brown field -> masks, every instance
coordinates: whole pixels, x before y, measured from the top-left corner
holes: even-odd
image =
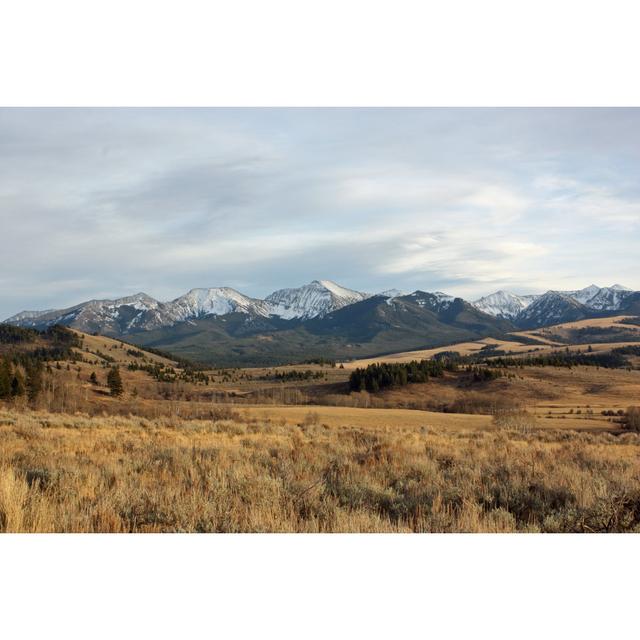
[[[345,532],[356,531],[635,531],[640,529],[640,436],[622,428],[628,406],[640,404],[640,368],[610,369],[591,367],[514,367],[503,377],[477,384],[464,371],[448,372],[441,378],[372,393],[349,393],[347,383],[352,366],[293,365],[273,368],[209,370],[207,384],[187,379],[163,383],[145,370],[131,370],[128,365],[162,364],[181,374],[178,364],[105,337],[83,335],[82,360],[49,364],[42,392],[31,402],[25,396],[0,404],[0,531],[239,531]],[[488,339],[432,350],[387,356],[397,362],[430,356],[441,350],[476,352],[488,343],[515,354],[554,347]],[[111,397],[105,380],[112,364],[119,364],[125,391],[122,397]],[[592,351],[606,351],[621,343],[598,343]],[[285,376],[310,371],[309,377]],[[98,384],[90,383],[90,374],[97,374]],[[571,351],[588,345],[568,345]]]
[[[389,408],[360,408],[337,406],[309,405],[298,406],[268,405],[256,405],[235,409],[242,418],[250,420],[261,419],[289,425],[299,425],[312,420],[320,424],[332,427],[382,427],[393,428],[397,426],[434,428],[443,429],[467,429],[486,428],[491,425],[491,416],[463,414],[443,413],[420,410]]]
[[[490,428],[470,430],[407,425],[401,420],[394,426],[332,426],[320,423],[312,411],[300,425],[226,412],[212,420],[148,419],[131,417],[93,417],[1,410],[0,415],[0,530],[7,532],[382,532],[637,531],[640,525],[640,436],[630,433],[621,436],[538,429],[526,422],[498,422]]]
[[[96,336],[73,330],[72,331],[83,339],[83,351],[88,355],[94,355],[98,352],[102,352],[115,359],[118,364],[126,364],[139,360],[126,352],[129,350],[140,350],[138,347],[110,338],[103,336]],[[170,365],[176,364],[172,361],[144,350],[145,357],[149,362]],[[96,355],[96,359],[101,362],[105,361],[100,356]]]
[[[532,345],[525,345],[516,341],[507,341],[490,338],[486,338],[477,341],[457,343],[436,348],[403,352],[376,357],[360,359],[351,361],[346,361],[342,363],[345,368],[351,370],[360,367],[365,367],[376,362],[405,363],[414,360],[428,359],[439,353],[450,351],[455,351],[462,355],[469,355],[480,351],[483,347],[490,346],[494,346],[499,349],[510,350],[519,349],[525,346],[528,351],[532,349]]]

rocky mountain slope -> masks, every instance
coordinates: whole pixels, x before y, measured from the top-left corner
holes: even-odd
[[[127,339],[140,345],[164,349],[182,357],[213,363],[219,366],[247,365],[256,366],[298,362],[315,358],[348,359],[402,350],[424,348],[491,335],[499,335],[514,328],[510,322],[487,315],[461,299],[441,300],[426,292],[416,292],[407,296],[394,297],[372,296],[329,313],[305,320],[297,319],[288,320],[273,316],[267,318],[238,313],[221,316],[210,316],[158,330],[133,333]]]
[[[640,294],[618,285],[607,287],[590,286],[577,291],[549,291],[540,295],[519,295],[499,290],[472,303],[441,292],[415,291],[406,295],[397,290],[388,290],[384,294],[372,295],[349,289],[328,280],[316,280],[306,285],[275,291],[264,299],[252,298],[228,287],[194,289],[170,302],[161,302],[143,293],[113,300],[93,300],[61,310],[25,311],[5,321],[18,326],[42,329],[60,324],[86,332],[125,338],[139,344],[165,349],[192,359],[225,364],[267,364],[311,357],[364,357],[390,351],[437,346],[455,341],[497,335],[519,328],[528,329],[592,317],[639,311]]]
[[[530,295],[526,296],[521,296],[501,290],[487,296],[481,298],[473,303],[475,307],[484,312],[494,316],[514,320],[535,300],[537,296]]]
[[[297,288],[282,289],[274,292],[265,298],[265,302],[269,309],[269,314],[285,319],[307,319],[322,316],[346,306],[366,299],[370,295],[345,288],[329,280],[314,280],[310,284]]]
[[[589,311],[587,307],[565,293],[554,291],[550,291],[539,296],[516,316],[515,321],[519,327],[527,329],[583,319],[589,317]]]
[[[503,290],[481,298],[473,303],[479,309],[496,317],[506,318],[523,328],[530,328],[581,319],[614,312],[624,312],[632,298],[633,291],[618,284],[608,287],[601,287],[591,285],[583,289],[570,291],[549,291],[543,294],[520,296]]]
[[[57,324],[65,325],[90,333],[96,332],[108,335],[122,335],[136,331],[156,329],[211,316],[223,316],[234,313],[240,313],[267,318],[271,316],[287,320],[319,317],[348,305],[366,299],[368,294],[350,290],[328,280],[312,282],[301,287],[276,291],[263,300],[249,297],[229,287],[194,289],[170,302],[160,302],[143,293],[113,300],[93,300],[65,309],[42,311],[24,311],[4,321],[19,326],[42,329]]]

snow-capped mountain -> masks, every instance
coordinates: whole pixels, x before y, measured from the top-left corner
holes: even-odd
[[[8,323],[26,327],[35,327],[40,328],[60,324],[70,326],[86,332],[107,331],[113,333],[132,330],[140,326],[143,317],[147,320],[148,314],[159,309],[161,303],[144,293],[139,293],[134,295],[112,300],[93,300],[61,310],[52,310],[41,312],[22,312],[5,321]]]
[[[439,313],[448,309],[455,299],[455,297],[442,292],[434,292],[432,293],[418,290],[406,296],[406,297],[411,299],[420,307]]]
[[[594,285],[574,291],[550,291],[541,295],[519,295],[501,290],[471,303],[442,292],[427,292],[419,290],[407,295],[396,289],[391,289],[375,296],[346,288],[329,280],[316,280],[301,287],[276,290],[264,299],[250,297],[228,287],[194,289],[170,302],[161,302],[143,293],[112,300],[92,300],[65,309],[41,311],[24,311],[9,318],[6,323],[41,329],[58,323],[87,332],[114,335],[124,335],[169,327],[206,318],[222,317],[231,314],[244,314],[247,326],[261,327],[284,321],[303,323],[312,319],[321,319],[348,306],[379,297],[389,308],[402,307],[404,301],[437,315],[446,322],[462,313],[482,312],[480,319],[490,316],[500,320],[500,326],[511,323],[512,327],[533,328],[607,314],[622,313],[636,307],[640,294],[620,285],[601,287]]]
[[[576,305],[566,301],[570,300],[584,307],[582,317],[586,317],[591,312],[612,312],[624,309],[625,302],[632,295],[634,291],[617,284],[610,287],[600,287],[596,285],[591,285],[582,289],[567,291],[550,291],[541,295],[519,295],[502,290],[481,298],[473,303],[475,307],[491,315],[508,319],[522,326],[531,326],[534,316],[538,326],[555,323],[574,320],[578,314]],[[559,310],[564,307],[567,313],[566,318]],[[534,303],[538,303],[531,311],[530,308]]]
[[[633,291],[621,285],[616,284],[610,287],[599,287],[595,284],[580,290],[564,292],[568,295],[579,302],[592,309],[613,311],[621,308],[625,300]]]
[[[586,306],[564,292],[554,291],[550,291],[539,296],[517,315],[516,320],[517,325],[524,328],[533,328],[583,319],[589,316],[589,310]]]
[[[56,310],[51,309],[47,310],[37,311],[27,310],[23,311],[5,320],[6,323],[13,324],[25,323],[31,321],[48,314],[53,312]]]
[[[345,288],[329,280],[320,280],[301,287],[276,291],[263,300],[247,296],[229,287],[207,288],[197,288],[169,302],[160,302],[143,293],[113,300],[92,300],[63,310],[25,311],[9,318],[6,322],[20,326],[42,328],[56,324],[63,324],[83,331],[116,334],[155,329],[201,318],[239,313],[266,318],[273,316],[286,320],[297,319],[302,320],[319,317],[348,305],[366,299],[370,295]]]
[[[493,316],[513,320],[517,318],[538,296],[532,295],[526,295],[522,296],[501,290],[477,300],[472,304],[478,309]]]
[[[265,317],[270,315],[270,305],[264,301],[246,296],[231,288],[224,287],[218,288],[202,288],[192,289],[186,294],[170,302],[163,305],[166,313],[175,322],[186,321],[211,315],[220,316],[235,312],[260,315]]]
[[[321,317],[333,311],[368,298],[371,295],[343,287],[329,280],[314,280],[310,284],[299,287],[278,290],[266,297],[265,302],[270,306],[270,313],[284,319],[307,319],[315,317]]]
[[[400,297],[406,295],[406,293],[400,290],[395,288],[390,288],[392,289],[385,290],[375,295],[377,295],[385,297],[392,299],[398,297]]]
[[[566,291],[561,292],[579,302],[582,304],[586,304],[592,298],[599,293],[600,289],[601,288],[593,284],[580,290]]]

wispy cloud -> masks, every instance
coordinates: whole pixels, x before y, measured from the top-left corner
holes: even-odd
[[[499,287],[527,291],[619,281],[640,288],[637,253],[640,236],[640,110],[414,109],[317,110],[313,109],[150,109],[1,109],[0,118],[0,220],[4,267],[0,279],[0,315],[4,317],[21,309],[67,305],[94,296],[122,295],[141,289],[157,297],[169,299],[194,286],[235,285],[256,296],[277,288],[324,276],[364,290],[435,288],[474,298]]]

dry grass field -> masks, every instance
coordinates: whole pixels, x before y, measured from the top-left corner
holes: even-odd
[[[348,379],[353,367],[368,363],[289,365],[275,368],[184,370],[175,362],[115,340],[82,334],[82,347],[68,360],[47,362],[42,387],[35,398],[22,395],[0,401],[0,531],[11,532],[346,532],[637,531],[640,526],[640,436],[622,427],[630,406],[640,404],[640,358],[632,355],[629,366],[613,369],[590,366],[512,366],[496,379],[476,380],[463,367],[422,382],[371,392],[349,392]],[[488,345],[518,355],[558,348],[551,344],[488,340],[387,357],[396,362],[428,357],[444,349],[473,354]],[[125,390],[121,396],[110,395],[107,373],[118,365]],[[594,343],[592,352],[611,350],[612,344]],[[554,328],[554,332],[582,330],[582,326]],[[563,350],[580,346],[562,344]]]
[[[140,350],[139,348],[116,339],[98,335],[93,335],[85,333],[72,329],[73,333],[82,339],[83,343],[83,353],[89,357],[93,355],[98,362],[105,362],[104,358],[100,354],[105,354],[109,357],[113,358],[118,364],[125,365],[138,360],[131,352]],[[169,359],[144,350],[145,358],[152,363],[157,363],[165,365],[174,365],[175,363]]]
[[[311,411],[299,425],[227,411],[210,420],[155,419],[110,416],[94,417],[4,410],[0,412],[0,530],[7,532],[506,532],[518,531],[585,532],[637,531],[640,526],[640,436],[630,433],[619,435],[536,429],[529,419],[496,421],[487,429],[449,429],[398,423],[393,426],[333,426],[321,423]]]
[[[318,405],[257,405],[237,407],[236,411],[243,418],[249,420],[261,419],[289,425],[299,425],[311,420],[320,424],[335,427],[347,426],[352,427],[394,428],[399,425],[416,428],[459,429],[471,429],[486,428],[491,425],[491,416],[447,413],[411,409],[389,408],[366,408]]]
[[[526,350],[532,350],[531,345],[525,345],[520,342],[514,341],[507,341],[490,338],[476,341],[457,343],[436,348],[411,351],[392,354],[371,358],[366,358],[344,362],[342,364],[346,369],[351,370],[360,367],[365,367],[376,362],[405,363],[414,360],[428,359],[438,354],[450,351],[454,351],[464,356],[476,353],[488,346],[506,350],[518,350],[526,347]]]

